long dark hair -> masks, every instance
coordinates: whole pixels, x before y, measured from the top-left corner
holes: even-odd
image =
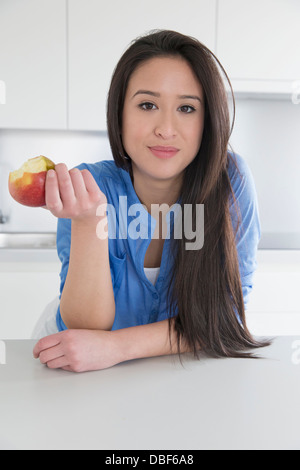
[[[122,124],[122,114],[126,90],[133,71],[143,62],[155,57],[183,57],[191,66],[203,89],[205,100],[204,128],[201,145],[198,154],[185,170],[180,197],[181,205],[190,204],[194,207],[198,204],[204,204],[204,244],[200,250],[186,250],[185,245],[187,241],[184,236],[180,239],[172,238],[172,252],[174,256],[174,265],[168,291],[169,319],[169,332],[174,324],[179,355],[182,339],[198,358],[200,351],[214,357],[254,357],[250,350],[271,344],[266,340],[260,341],[254,339],[247,328],[236,244],[237,226],[234,231],[229,208],[229,200],[235,200],[228,172],[229,159],[234,160],[228,150],[229,142],[234,120],[230,127],[230,116],[226,91],[220,69],[226,78],[232,91],[231,85],[225,70],[212,52],[196,39],[174,31],[164,30],[156,30],[134,40],[122,56],[113,73],[107,101],[107,129],[114,161],[118,167],[125,169],[132,175],[131,160],[123,146],[121,134]],[[234,111],[234,98],[232,93]]]

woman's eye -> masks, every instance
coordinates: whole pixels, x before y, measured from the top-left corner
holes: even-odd
[[[152,110],[157,109],[156,105],[150,102],[145,102],[138,105],[140,109],[147,111],[151,111]],[[187,114],[191,113],[195,111],[195,108],[192,106],[188,105],[184,105],[184,106],[179,107],[180,112]]]
[[[195,108],[189,105],[183,105],[185,106],[181,106],[179,109],[184,113],[191,113],[195,111]]]
[[[138,106],[142,109],[146,111],[154,109],[155,105],[154,104],[149,102],[144,102],[146,103],[142,103]]]

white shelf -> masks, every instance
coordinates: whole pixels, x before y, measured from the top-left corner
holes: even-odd
[[[300,80],[289,81],[275,80],[257,80],[235,79],[230,79],[235,98],[246,99],[275,100],[282,100],[289,101],[293,104],[300,104]],[[229,98],[231,97],[231,91],[229,86],[225,80],[225,85]]]

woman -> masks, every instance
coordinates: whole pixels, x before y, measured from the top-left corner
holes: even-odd
[[[57,247],[62,264],[61,277],[61,295],[54,330],[36,344],[33,354],[49,367],[77,371],[101,369],[129,359],[192,351],[196,358],[201,351],[215,357],[250,357],[249,349],[265,346],[267,342],[256,341],[248,331],[245,319],[245,306],[251,289],[260,232],[256,195],[251,173],[241,157],[229,153],[230,121],[226,94],[219,69],[221,65],[210,51],[195,39],[173,31],[156,31],[135,40],[121,58],[114,72],[108,96],[107,123],[113,159],[93,164],[84,164],[69,171],[63,163],[48,172],[46,186],[46,207],[58,218]],[[182,226],[190,218],[196,235],[203,230],[204,242],[196,249],[187,249],[188,238],[183,232],[181,237],[174,236],[175,216],[170,226],[170,239],[162,233],[159,215],[153,216],[152,207],[164,204],[168,209],[193,207],[188,216],[179,211]],[[199,223],[196,210],[204,206],[204,225]],[[133,208],[139,210],[138,224],[132,218]],[[114,207],[116,218],[111,218]],[[129,208],[126,214],[124,200]]]

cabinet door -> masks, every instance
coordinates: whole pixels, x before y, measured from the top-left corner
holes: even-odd
[[[30,339],[35,325],[46,306],[50,302],[59,294],[59,277],[58,272],[42,271],[25,271],[21,271],[0,272],[0,334],[0,339]]]
[[[66,129],[66,0],[0,0],[0,79],[6,84],[6,103],[0,106],[0,128],[47,129]]]
[[[257,90],[267,91],[265,80],[273,83],[273,90],[287,89],[282,82],[286,82],[292,91],[291,82],[300,80],[300,63],[299,59],[300,37],[299,19],[300,15],[300,2],[296,0],[219,0],[218,21],[217,55],[232,80],[261,81],[260,86],[252,87]],[[252,85],[247,83],[249,91]]]
[[[122,2],[118,0],[111,0],[104,5],[98,0],[72,0],[69,4],[69,23],[68,27],[69,39],[69,128],[73,130],[106,130],[106,99],[113,70],[119,59],[131,41],[136,37],[152,29],[171,29],[196,37],[214,50],[215,46],[215,28],[216,0],[156,0],[146,3],[139,0],[131,0]]]

